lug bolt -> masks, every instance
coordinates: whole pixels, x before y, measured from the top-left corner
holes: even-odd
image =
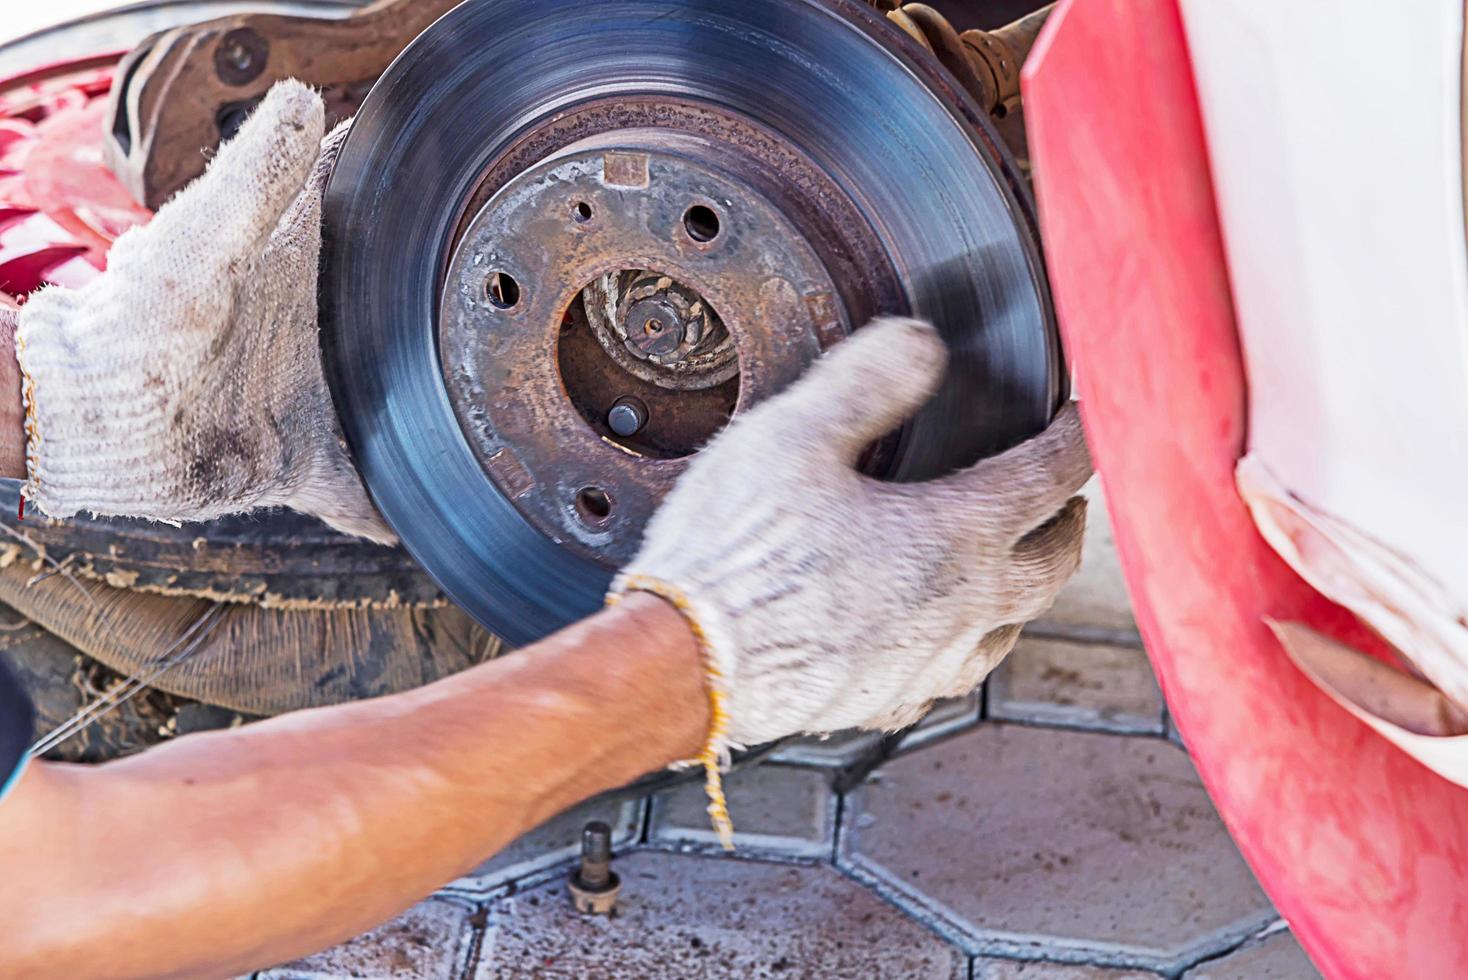
[[[634,435],[646,425],[648,414],[647,408],[639,399],[626,395],[616,401],[608,412],[607,424],[617,436],[627,437]]]
[[[620,878],[610,869],[611,857],[611,828],[603,821],[593,821],[586,824],[582,833],[580,866],[572,874],[568,884],[574,906],[585,914],[609,914],[614,910],[620,890]]]

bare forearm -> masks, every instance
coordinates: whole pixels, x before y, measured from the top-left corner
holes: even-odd
[[[65,798],[66,826],[51,828],[41,840],[0,835],[0,865],[23,871],[8,882],[0,905],[25,942],[0,947],[0,974],[95,975],[234,974],[320,948],[374,925],[478,863],[525,830],[586,796],[698,751],[708,720],[695,644],[677,613],[657,599],[641,596],[519,653],[409,694],[288,716],[233,732],[190,737],[142,756],[90,770],[52,765],[27,775],[16,793],[21,798],[33,777],[44,781],[34,799],[51,792]]]

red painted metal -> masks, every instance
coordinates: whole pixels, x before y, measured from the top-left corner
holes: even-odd
[[[50,282],[75,287],[91,280],[105,265],[107,248],[124,230],[147,221],[151,212],[132,201],[104,164],[101,154],[101,133],[115,56],[105,56],[70,65],[56,65],[0,84],[0,292],[19,298]]]
[[[1320,597],[1283,564],[1258,535],[1234,488],[1233,468],[1244,447],[1246,390],[1194,84],[1175,0],[1068,0],[1054,16],[1025,69],[1024,96],[1044,236],[1055,298],[1138,622],[1167,700],[1212,797],[1249,863],[1318,966],[1331,977],[1444,979],[1468,974],[1468,792],[1439,778],[1346,714],[1295,670],[1260,618],[1298,619],[1364,650],[1382,648],[1350,614]]]

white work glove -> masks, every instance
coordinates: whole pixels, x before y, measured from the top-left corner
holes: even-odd
[[[344,126],[323,147],[324,111],[320,97],[299,82],[283,82],[273,87],[236,137],[222,148],[206,173],[175,196],[147,225],[127,232],[111,247],[107,271],[78,290],[50,287],[36,293],[19,313],[16,343],[27,413],[27,496],[49,515],[63,517],[84,511],[170,521],[201,520],[280,504],[316,516],[339,529],[386,543],[394,538],[374,510],[343,447],[322,370],[317,331],[317,288],[322,193]]]
[[[704,645],[715,717],[707,756],[732,744],[753,745],[796,733],[822,733],[846,728],[895,729],[915,721],[934,700],[970,692],[1012,648],[1022,624],[1043,612],[1080,563],[1086,502],[1074,496],[1092,471],[1077,412],[1068,404],[1042,435],[957,474],[920,484],[884,483],[861,475],[853,467],[864,446],[897,426],[932,394],[945,365],[945,349],[933,328],[916,320],[886,319],[873,322],[821,358],[797,384],[740,417],[696,457],[648,525],[641,551],[612,585],[613,596],[638,589],[662,595],[683,610]]]

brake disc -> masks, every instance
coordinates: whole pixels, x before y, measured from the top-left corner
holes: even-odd
[[[348,441],[374,500],[412,553],[461,607],[510,643],[526,643],[597,608],[614,569],[634,555],[644,523],[689,459],[730,418],[793,381],[817,355],[878,313],[913,313],[933,320],[952,350],[950,370],[935,398],[906,426],[868,451],[862,469],[882,479],[923,480],[963,466],[1041,430],[1065,395],[1065,382],[1028,195],[987,119],[928,53],[857,0],[624,0],[470,0],[442,18],[405,50],[366,98],[327,188],[321,312],[327,371]]]

